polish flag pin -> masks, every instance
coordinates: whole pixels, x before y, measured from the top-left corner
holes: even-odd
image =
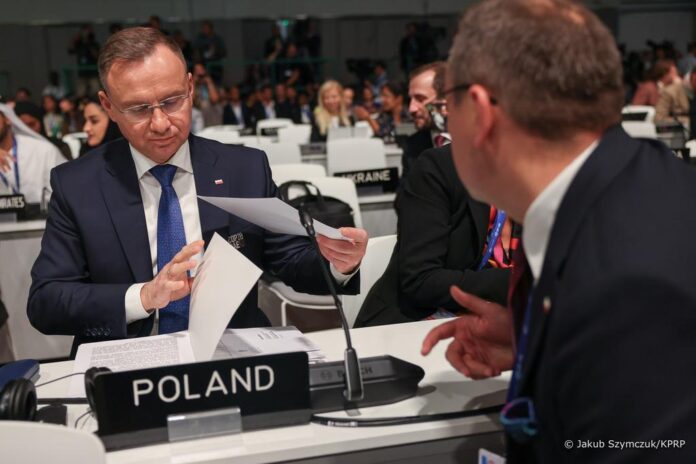
[[[224,184],[224,181],[221,179],[216,179],[214,182],[215,185],[220,185]]]

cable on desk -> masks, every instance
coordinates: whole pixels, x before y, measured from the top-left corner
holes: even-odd
[[[84,417],[90,414],[91,414],[92,411],[89,408],[86,412],[81,415],[75,420],[74,427],[76,430],[78,427],[78,422]],[[84,426],[85,424],[83,424],[83,428]],[[86,423],[86,421],[84,422]]]
[[[317,424],[334,427],[371,427],[403,425],[442,420],[454,419],[479,416],[500,412],[504,405],[496,405],[478,409],[443,413],[409,416],[393,417],[358,419],[339,417],[329,417],[317,415],[312,415],[310,421]]]
[[[35,385],[35,389],[52,383],[58,381],[77,375],[83,375],[86,373],[84,372],[77,372],[79,373],[74,373],[67,375],[39,384]]]

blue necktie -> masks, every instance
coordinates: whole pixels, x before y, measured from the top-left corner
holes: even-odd
[[[157,260],[158,272],[162,270],[186,244],[185,228],[178,198],[172,184],[173,179],[177,169],[175,165],[159,165],[150,169],[150,173],[157,179],[162,188],[158,211],[157,232]],[[161,308],[159,315],[159,334],[171,333],[187,329],[190,297],[187,296],[179,300],[170,302],[165,308]]]

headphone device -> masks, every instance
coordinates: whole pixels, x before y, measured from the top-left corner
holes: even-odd
[[[0,420],[31,421],[35,421],[37,414],[37,407],[38,401],[36,391],[37,386],[30,380],[26,378],[15,378],[5,384],[0,391]],[[87,402],[92,412],[96,411],[94,399],[95,380],[98,375],[111,372],[110,369],[103,367],[94,367],[87,370],[84,374],[85,391]],[[61,400],[68,402],[75,399],[69,398],[56,398],[50,401],[52,403],[61,403]],[[77,374],[71,374],[66,376],[51,380],[45,383],[53,382]],[[39,387],[45,384],[40,384]]]

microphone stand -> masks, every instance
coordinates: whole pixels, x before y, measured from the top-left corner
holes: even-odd
[[[316,233],[313,226],[313,219],[309,213],[300,205],[299,210],[300,221],[307,233],[312,244],[316,251],[321,262],[320,267],[324,278],[338,310],[341,320],[341,324],[345,335],[347,347],[344,353],[345,383],[346,388],[343,392],[344,398],[349,402],[356,402],[362,400],[364,396],[363,382],[360,362],[357,353],[353,347],[346,317],[342,305],[341,301],[337,294],[335,287],[333,278],[331,277],[328,265],[322,256],[316,238]]]

